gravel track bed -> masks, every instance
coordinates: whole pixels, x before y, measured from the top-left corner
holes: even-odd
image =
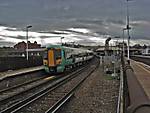
[[[104,76],[101,65],[93,74],[86,79],[82,85],[77,91],[72,99],[57,112],[58,113],[116,113],[118,95],[119,91],[119,80],[113,79],[108,79],[105,74]]]
[[[85,71],[83,72],[79,75],[68,82],[64,84],[60,87],[56,89],[55,90],[48,93],[37,100],[31,103],[22,109],[17,112],[18,113],[43,113],[49,109],[50,107],[51,106],[55,104],[53,103],[55,103],[66,94],[75,86],[80,82],[80,80],[84,79],[88,74],[90,72],[94,69],[95,66],[92,66],[95,64],[91,65],[88,67],[88,71]]]
[[[13,86],[17,86],[15,85],[21,84],[25,82],[29,82],[28,81],[37,79],[43,76],[47,77],[45,76],[49,75],[45,73],[44,70],[41,70],[37,71],[28,73],[15,76],[11,77],[9,77],[1,81],[0,82],[0,90],[1,90],[12,87]]]
[[[20,93],[30,89],[34,86],[34,87],[44,83],[48,81],[47,79],[41,78],[41,79],[27,84],[19,87],[8,90],[1,93],[0,94],[0,101],[5,99],[9,97],[13,97],[12,96]]]
[[[22,101],[22,100],[27,98],[35,93],[41,91],[39,90],[46,89],[48,87],[50,87],[48,86],[52,84],[52,82],[50,79],[51,82],[47,82],[47,83],[36,87],[30,90],[24,92],[20,94],[8,99],[1,102],[0,103],[0,111],[1,111],[7,108],[17,102]],[[71,72],[72,72],[82,67],[78,67],[74,69],[67,72],[62,75],[63,76],[65,76]],[[21,88],[22,91],[24,88]],[[4,95],[7,96],[11,96],[9,95]],[[30,84],[29,87],[31,87]],[[87,65],[86,63],[85,65]]]
[[[52,82],[51,79],[50,81],[45,83],[45,84],[40,85],[30,90],[28,90],[11,98],[3,101],[1,102],[0,103],[0,110],[6,109],[7,108],[17,102],[21,101],[26,98],[27,98],[32,95],[34,94],[32,93],[35,93],[39,91],[48,87]],[[34,86],[30,86],[28,87],[32,87]],[[23,88],[22,90],[24,90]]]

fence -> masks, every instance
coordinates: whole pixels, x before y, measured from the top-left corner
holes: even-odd
[[[28,58],[30,59],[27,61],[25,57],[0,57],[0,71],[3,71],[12,70],[28,67],[30,67],[42,65],[42,57],[40,56],[33,56]]]

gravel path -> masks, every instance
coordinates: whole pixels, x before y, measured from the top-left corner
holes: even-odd
[[[104,76],[102,72],[102,68],[100,67],[86,80],[75,94],[74,98],[72,98],[69,103],[65,105],[62,109],[57,112],[62,113],[116,113],[117,103],[118,94],[119,86],[119,80],[112,79],[108,79],[108,77]]]

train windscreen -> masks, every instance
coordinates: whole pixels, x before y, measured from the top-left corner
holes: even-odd
[[[61,49],[56,49],[55,52],[55,58],[56,60],[61,59]]]
[[[43,58],[46,59],[48,59],[48,52],[46,51],[45,50]]]

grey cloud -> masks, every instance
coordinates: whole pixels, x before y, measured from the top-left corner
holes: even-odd
[[[76,41],[76,43],[87,45],[92,45],[92,44],[96,45],[95,42],[96,41],[92,41],[88,39],[84,39],[80,41]],[[97,42],[97,45],[104,45],[104,43],[102,42]]]
[[[145,27],[150,26],[150,21],[140,20],[138,21],[133,21],[129,23],[134,27]]]
[[[24,36],[19,35],[17,36],[11,36],[7,35],[9,36],[1,35],[0,36],[8,38],[6,37],[8,37],[16,39],[26,39],[26,37]]]
[[[43,39],[48,38],[52,38],[56,37],[57,38],[62,36],[41,36],[39,37]]]
[[[84,33],[76,31],[70,30],[63,30],[71,33],[80,34],[84,34]]]
[[[93,19],[85,20],[87,19],[81,20],[77,20],[78,22],[86,24],[90,24],[97,25],[102,26],[100,25],[105,26],[109,24],[114,24],[125,25],[126,24],[123,20],[113,19],[108,19],[104,20],[106,19],[101,20],[97,18],[98,19]]]
[[[101,25],[105,25],[103,20],[93,19],[88,19],[90,20],[85,19],[83,20],[78,20],[76,21],[81,23],[88,24],[92,24]]]
[[[125,25],[126,24],[123,20],[119,20],[115,19],[117,20],[113,19],[108,19],[107,18],[106,23],[118,24],[121,25]]]
[[[5,23],[7,24],[6,26],[16,26],[19,28],[24,28],[25,26],[30,24],[33,25],[32,31],[39,31],[44,30],[46,31],[51,30],[49,31],[56,30],[63,30],[74,27],[81,28],[86,28],[100,35],[104,34],[117,35],[121,35],[121,25],[126,25],[126,9],[125,0],[0,0],[0,13],[0,21],[0,25],[5,26]],[[150,21],[149,8],[150,1],[148,0],[135,0],[133,4],[132,2],[129,7],[130,7],[130,16],[131,21],[135,20]],[[150,26],[144,25],[141,28],[141,24],[137,23],[131,23],[131,26],[136,27],[138,27],[138,30],[134,32],[135,38],[139,39],[141,36],[141,39],[147,39],[150,35],[150,31],[149,33]],[[69,31],[72,33],[81,35],[80,34],[82,33],[76,32]],[[56,32],[52,32],[52,33],[58,35],[63,33]],[[20,39],[24,39],[24,37],[17,38]],[[13,31],[12,29],[6,29],[8,30]]]
[[[150,40],[150,37],[145,37],[141,36],[137,35],[139,36],[131,36],[131,37],[133,40],[140,39]]]
[[[0,26],[8,26],[8,25],[4,23],[0,23]]]
[[[57,31],[42,31],[37,33],[47,33],[59,35],[64,34],[68,34],[66,33],[65,33]]]
[[[13,38],[19,39],[26,39],[26,36],[17,35],[19,36]],[[14,36],[10,36],[12,39],[13,37]]]
[[[0,38],[0,41],[4,40],[2,39],[4,38]]]
[[[7,46],[5,47],[9,46],[13,46],[15,43],[12,42],[0,41],[0,47]]]
[[[8,28],[4,30],[13,31],[17,31],[17,29],[9,28]]]
[[[130,25],[134,27],[137,27],[141,25],[138,23],[131,23]]]

